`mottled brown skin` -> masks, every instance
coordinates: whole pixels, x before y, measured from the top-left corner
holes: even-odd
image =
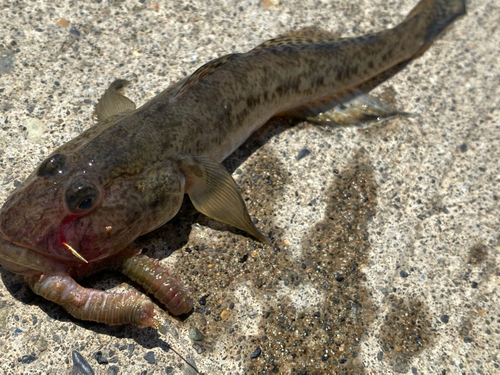
[[[298,107],[313,107],[315,103],[336,98],[357,89],[365,91],[402,69],[406,63],[424,52],[438,35],[457,17],[465,13],[464,0],[423,0],[399,26],[382,32],[357,38],[339,39],[323,31],[308,29],[266,42],[247,53],[229,55],[213,61],[202,67],[187,79],[169,88],[136,110],[107,118],[56,150],[6,201],[0,213],[0,264],[14,272],[25,274],[36,292],[46,296],[50,291],[39,286],[39,279],[50,276],[73,276],[100,268],[99,263],[119,253],[136,238],[164,224],[176,214],[193,181],[182,168],[183,157],[204,157],[220,163],[269,119],[278,114],[285,114]],[[68,208],[68,190],[75,182],[92,186],[95,197],[90,208],[76,214]],[[63,243],[69,243],[89,264],[83,263]],[[92,316],[85,313],[83,318],[99,320],[97,313]],[[131,324],[148,325],[136,321],[132,319]],[[61,303],[59,295],[51,300]],[[64,306],[73,314],[75,309]]]

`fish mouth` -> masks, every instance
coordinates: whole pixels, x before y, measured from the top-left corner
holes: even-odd
[[[41,273],[53,275],[66,275],[68,272],[68,267],[61,263],[36,251],[27,246],[15,242],[5,235],[0,228],[0,264],[10,271],[19,274],[26,274]]]

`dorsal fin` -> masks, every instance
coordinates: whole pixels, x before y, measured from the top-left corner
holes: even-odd
[[[193,86],[202,79],[210,75],[220,67],[225,64],[233,58],[237,54],[229,54],[216,59],[209,62],[197,69],[184,83],[178,90],[175,94],[175,96],[180,96],[186,91]]]
[[[251,52],[272,48],[287,46],[297,46],[314,44],[322,41],[330,43],[340,40],[340,35],[338,34],[327,31],[315,26],[307,26],[309,27],[304,27],[298,30],[292,31],[276,38],[266,41],[254,48]]]
[[[126,86],[131,82],[119,79],[112,82],[107,90],[99,100],[94,111],[93,118],[95,122],[103,121],[114,116],[124,114],[133,111],[136,107],[135,103],[117,91]]]
[[[251,50],[250,53],[271,47],[287,45],[306,45],[318,40],[323,40],[326,42],[331,42],[339,39],[339,36],[314,26],[302,28],[284,35],[277,38],[266,41],[260,45]],[[180,96],[202,79],[208,76],[239,54],[230,54],[211,61],[202,66],[195,71],[178,90],[175,94],[175,96]]]

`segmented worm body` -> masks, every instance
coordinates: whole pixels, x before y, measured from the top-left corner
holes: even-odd
[[[80,279],[105,269],[115,269],[139,284],[165,306],[168,311],[174,315],[180,315],[189,312],[193,306],[190,292],[174,277],[168,274],[168,270],[160,265],[159,261],[140,254],[140,250],[134,249],[126,249],[120,253],[95,264],[74,269],[71,276],[27,276],[26,279],[35,293],[49,300],[59,304],[73,316],[79,319],[99,322],[111,325],[133,324],[141,327],[158,326],[158,322],[155,320],[154,305],[148,297],[136,291],[130,291],[126,293],[112,293],[93,289],[83,288],[73,278]]]
[[[173,276],[169,275],[168,270],[161,266],[158,260],[140,254],[124,258],[120,266],[120,271],[132,280],[143,286],[146,291],[151,294],[164,305],[167,310],[174,315],[181,315],[189,312],[193,307],[193,302],[191,298],[191,293]]]
[[[124,293],[110,293],[98,290],[85,288],[79,285],[74,279],[69,276],[43,276],[37,276],[27,277],[30,286],[35,293],[49,300],[61,305],[71,315],[78,319],[95,321],[111,325],[133,324],[142,327],[152,326],[156,323],[155,319],[154,306],[150,299],[136,291],[131,291]]]

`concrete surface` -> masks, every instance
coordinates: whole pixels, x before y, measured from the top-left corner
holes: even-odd
[[[150,255],[159,258],[194,292],[195,312],[181,322],[158,309],[161,319],[167,321],[168,335],[129,327],[112,327],[74,320],[61,308],[32,294],[20,277],[1,269],[0,294],[0,369],[7,374],[34,373],[52,374],[91,373],[73,352],[77,351],[97,374],[196,374],[195,369],[206,374],[393,374],[499,374],[500,324],[499,270],[500,210],[500,118],[500,6],[496,0],[470,0],[467,15],[421,57],[375,92],[401,109],[421,116],[393,120],[367,130],[343,129],[325,133],[307,123],[291,128],[286,121],[272,121],[226,162],[241,189],[258,227],[275,238],[273,246],[259,245],[236,230],[199,215],[186,203],[177,219],[136,242]],[[414,0],[176,1],[12,1],[0,0],[0,203],[56,147],[89,127],[93,107],[109,83],[118,77],[133,81],[126,94],[140,104],[209,60],[228,53],[246,51],[265,40],[302,26],[315,24],[348,37],[397,25],[418,1]],[[130,284],[113,273],[88,280],[87,286],[122,289]],[[188,335],[196,333],[200,331],[205,341],[194,342]]]

